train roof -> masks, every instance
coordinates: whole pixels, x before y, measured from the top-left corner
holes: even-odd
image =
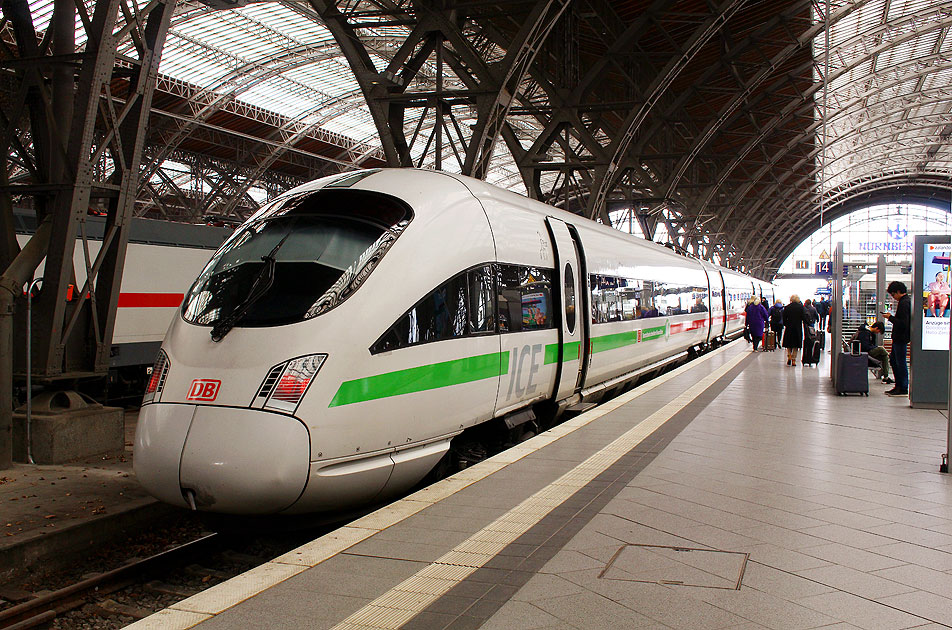
[[[130,227],[130,243],[216,250],[234,230],[229,228],[142,218],[133,218]],[[20,209],[14,210],[15,228],[17,234],[34,234],[36,227],[36,218],[32,212]],[[92,240],[102,240],[105,232],[106,217],[90,215],[86,219],[86,227],[87,237]]]

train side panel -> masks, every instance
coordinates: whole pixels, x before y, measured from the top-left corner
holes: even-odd
[[[631,238],[598,230],[580,229],[587,254],[592,306],[590,315],[592,319],[591,360],[586,381],[588,387],[707,342],[710,321],[708,284],[706,275],[699,263],[656,246],[637,242]]]
[[[501,374],[499,392],[494,415],[499,417],[549,398],[553,392],[558,364],[559,335],[555,325],[560,320],[557,312],[557,279],[554,247],[545,224],[545,214],[532,207],[538,202],[491,187],[470,187],[479,201],[491,226],[498,264],[525,272],[528,282],[523,284],[518,296],[512,291],[513,300],[499,301],[500,324],[510,330],[499,335],[501,350],[509,362]],[[570,357],[564,357],[563,370],[578,370],[578,352]],[[535,272],[541,281],[532,283],[530,276]]]
[[[729,337],[738,337],[742,332],[745,325],[745,309],[748,301],[753,295],[753,286],[750,278],[731,270],[723,269],[722,274],[724,278],[725,290],[726,316],[727,321],[725,334]]]
[[[179,247],[129,242],[127,249],[112,343],[114,347],[112,365],[152,364],[160,344],[163,340],[188,288],[214,253],[213,249],[185,246]],[[72,256],[76,279],[74,299],[79,299],[79,292],[86,280],[85,255],[78,241]],[[94,261],[101,247],[101,241],[91,240],[89,244],[89,258]],[[16,237],[21,247],[30,239],[29,235],[20,234]],[[41,263],[34,276],[42,278],[45,264]]]

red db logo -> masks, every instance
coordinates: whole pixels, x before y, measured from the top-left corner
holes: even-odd
[[[221,380],[194,379],[190,387],[186,400],[192,400],[213,401],[217,396],[221,384]]]

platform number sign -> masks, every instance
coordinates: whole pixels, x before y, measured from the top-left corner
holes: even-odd
[[[815,263],[815,274],[832,274],[832,264],[830,260],[826,260]]]

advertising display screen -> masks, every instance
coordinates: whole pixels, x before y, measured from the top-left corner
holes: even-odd
[[[950,257],[952,255],[952,244],[928,243],[923,245],[923,277],[921,290],[923,298],[922,318],[922,350],[949,350],[950,314]]]

